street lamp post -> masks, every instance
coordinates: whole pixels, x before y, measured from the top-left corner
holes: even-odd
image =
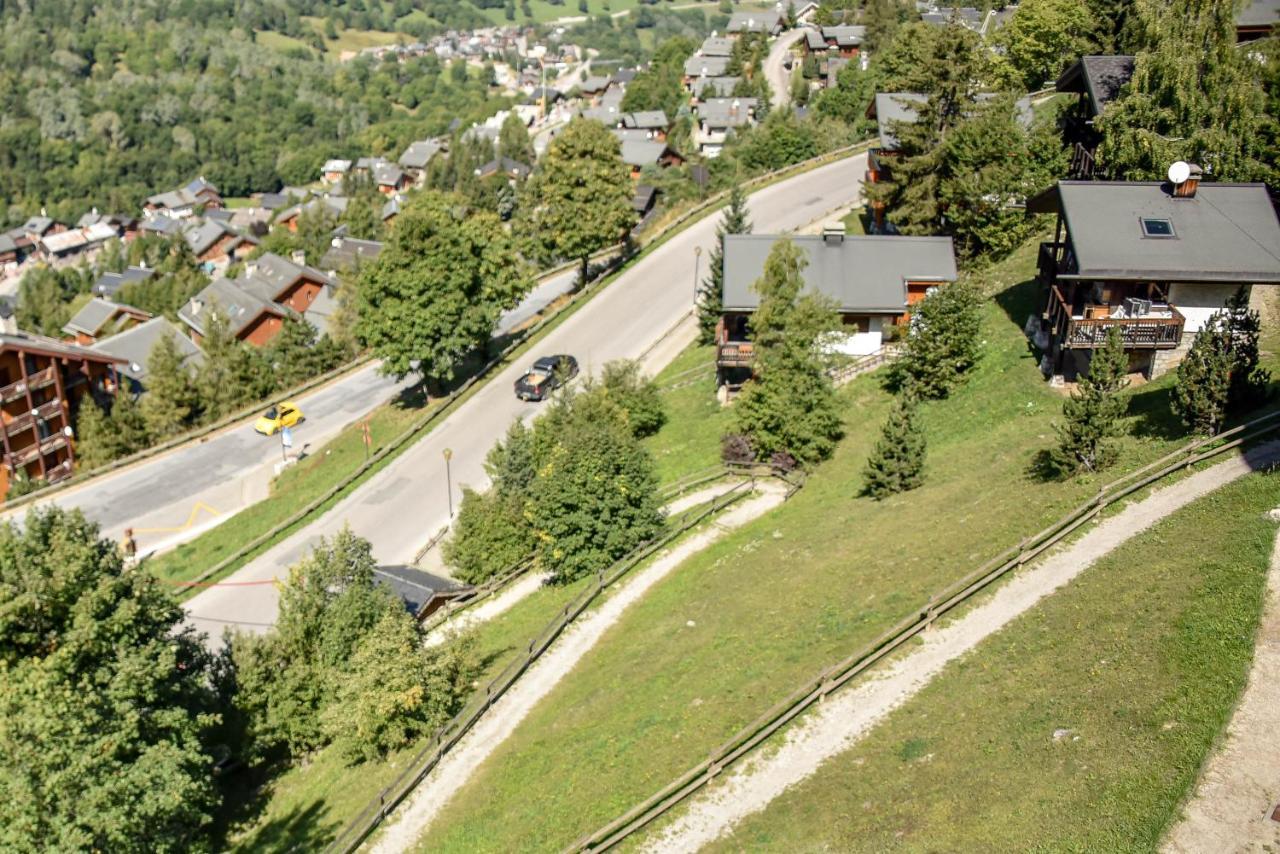
[[[448,448],[444,448],[443,455],[446,467],[447,496],[449,512],[449,518],[452,519],[453,515],[452,493],[451,480],[451,469],[450,462],[452,455],[452,450]]]
[[[693,300],[696,307],[698,298],[699,274],[700,257],[702,253],[702,248],[700,245],[695,247],[695,264],[693,280]]]

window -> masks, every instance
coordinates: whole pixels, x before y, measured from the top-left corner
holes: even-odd
[[[1164,218],[1155,218],[1141,217],[1140,222],[1143,236],[1149,238],[1175,238],[1176,236],[1171,220]]]

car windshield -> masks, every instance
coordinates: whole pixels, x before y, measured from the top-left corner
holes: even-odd
[[[278,417],[278,413],[277,408],[273,406],[268,409],[264,414],[264,417],[270,420],[274,420]]]

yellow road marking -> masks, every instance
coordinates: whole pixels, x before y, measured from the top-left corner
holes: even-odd
[[[198,501],[194,505],[188,518],[184,524],[174,527],[134,528],[134,534],[177,532],[189,529],[193,526],[199,513],[202,510],[215,517],[222,514],[204,502]]]

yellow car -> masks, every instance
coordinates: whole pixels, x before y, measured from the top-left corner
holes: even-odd
[[[254,429],[258,432],[268,436],[272,435],[284,428],[295,426],[303,420],[304,416],[295,404],[291,402],[284,402],[278,405],[270,407],[254,424]]]

